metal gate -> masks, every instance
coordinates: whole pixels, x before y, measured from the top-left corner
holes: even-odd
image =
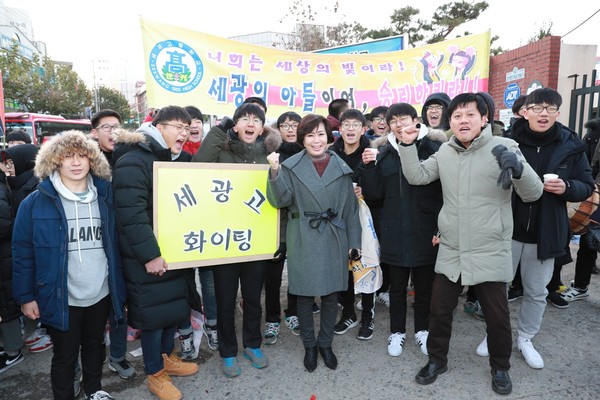
[[[584,124],[591,119],[600,118],[599,103],[600,105],[600,86],[597,80],[597,71],[593,69],[591,76],[591,81],[588,87],[588,75],[584,73],[581,87],[577,89],[577,75],[573,76],[574,80],[574,88],[571,92],[571,99],[569,119],[569,128],[577,132],[580,138],[584,135]]]

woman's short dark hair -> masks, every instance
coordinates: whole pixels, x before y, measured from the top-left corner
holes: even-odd
[[[303,141],[306,135],[312,132],[319,127],[320,124],[323,123],[327,134],[327,143],[333,143],[334,139],[329,121],[324,117],[320,115],[313,114],[309,114],[302,118],[298,127],[297,134],[297,141],[303,145]]]
[[[285,112],[279,116],[276,123],[278,128],[281,124],[283,124],[287,119],[300,123],[302,119],[300,115],[295,112],[291,111],[287,111],[289,112]]]

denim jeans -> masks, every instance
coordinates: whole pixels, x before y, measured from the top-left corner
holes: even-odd
[[[146,375],[153,375],[160,371],[164,368],[162,354],[170,355],[173,351],[174,345],[174,336],[176,329],[176,325],[159,330],[142,330],[141,339],[141,345],[143,353],[144,367],[144,371]]]
[[[121,320],[116,320],[116,318],[113,307],[111,305],[109,316],[109,332],[110,344],[109,348],[110,352],[110,361],[117,362],[124,360],[126,356],[127,346],[127,321],[125,317]],[[124,311],[122,315],[125,315]]]
[[[215,293],[215,288],[212,268],[200,267],[198,269],[199,279],[201,286],[201,291],[205,317],[207,325],[215,326],[217,322],[217,309]]]

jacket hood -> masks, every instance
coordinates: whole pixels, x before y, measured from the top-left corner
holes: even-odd
[[[277,150],[282,143],[282,139],[279,131],[266,125],[265,125],[262,133],[258,136],[254,145],[259,145],[264,147],[267,155]],[[237,133],[232,129],[228,129],[228,140],[225,141],[224,146],[225,151],[243,152],[243,149],[248,145],[240,141]]]
[[[162,134],[152,123],[148,122],[149,123],[143,123],[138,130],[144,134],[150,137],[163,148],[169,150],[171,160],[175,160],[180,157],[181,153],[175,154],[171,153],[170,149],[165,140]]]
[[[596,118],[598,119],[592,119],[585,123],[584,127],[590,130],[590,134],[594,133],[595,135],[599,135],[600,137],[600,118]]]
[[[276,150],[281,146],[283,140],[282,139],[279,130],[269,126],[265,125],[264,127],[264,131],[262,135],[265,139],[264,138],[265,147],[267,151],[267,155]]]
[[[34,171],[35,175],[42,179],[49,177],[53,172],[59,169],[65,156],[69,154],[78,153],[87,156],[90,162],[90,173],[98,177],[109,180],[111,176],[111,168],[106,158],[102,153],[97,142],[87,137],[83,132],[75,130],[70,130],[57,135],[52,136],[49,140],[42,145],[37,155]]]
[[[437,103],[443,105],[444,107],[441,118],[442,122],[441,121],[440,129],[446,130],[449,129],[449,123],[448,108],[450,104],[451,100],[447,93],[441,92],[430,94],[423,105],[421,113],[422,120],[425,125],[429,126],[430,124],[427,118],[426,107],[433,103]]]
[[[33,170],[36,158],[39,148],[32,144],[20,144],[1,151],[3,160],[5,158],[10,159],[13,161],[15,169],[15,175],[17,176],[29,170]]]
[[[448,141],[448,138],[445,132],[441,129],[439,129],[428,127],[428,133],[425,137],[434,142],[439,142],[440,144]],[[370,142],[370,147],[374,148],[378,148],[385,147],[390,141],[395,138],[393,133],[388,133],[390,134],[380,137]]]

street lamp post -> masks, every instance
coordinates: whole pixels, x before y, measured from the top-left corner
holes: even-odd
[[[96,81],[96,62],[101,63],[105,63],[108,61],[104,60],[96,60],[92,59],[93,75],[94,94],[95,112],[97,112],[100,110],[100,106],[99,102],[100,100],[98,92],[98,87]],[[99,66],[99,69],[102,70],[102,66]],[[99,80],[102,81],[102,77],[100,77]],[[106,66],[103,68],[106,69]]]

